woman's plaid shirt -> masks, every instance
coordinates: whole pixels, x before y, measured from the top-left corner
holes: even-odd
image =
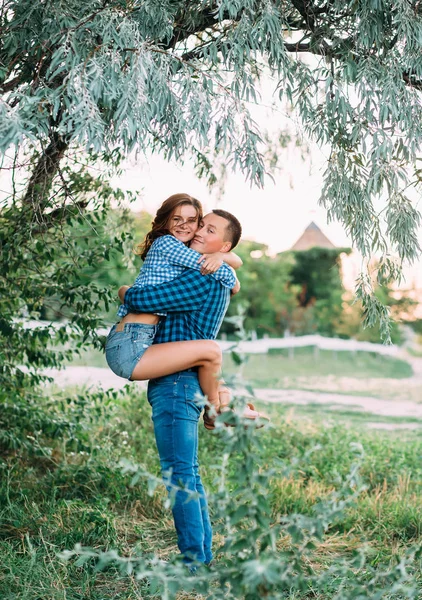
[[[154,343],[202,339],[215,339],[219,330],[230,301],[230,290],[210,276],[203,276],[199,272],[189,269],[186,273],[168,283],[146,288],[132,287],[126,293],[124,301],[131,312],[141,312],[154,313],[166,311],[168,316],[162,318]]]
[[[161,284],[170,281],[183,274],[187,268],[193,269],[199,271],[202,266],[197,260],[202,256],[199,252],[189,248],[180,241],[171,235],[165,235],[155,240],[148,252],[143,265],[133,287],[142,287]],[[235,284],[236,280],[233,271],[225,263],[211,276],[231,290]],[[125,316],[129,312],[126,305],[122,304],[118,311],[118,316]]]

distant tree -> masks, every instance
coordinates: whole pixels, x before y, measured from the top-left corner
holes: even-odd
[[[334,335],[343,310],[343,296],[345,292],[342,281],[340,254],[344,252],[350,253],[351,249],[341,248],[328,248],[314,247],[307,250],[291,252],[294,262],[291,272],[291,282],[299,286],[298,303],[304,309],[309,309],[312,313],[312,328],[322,334],[327,335]]]
[[[289,326],[291,315],[297,305],[297,298],[298,288],[290,285],[293,262],[291,257],[280,255],[276,257],[268,256],[268,245],[250,241],[243,241],[236,250],[243,260],[243,267],[239,270],[238,275],[241,282],[241,292],[231,300],[228,312],[229,317],[237,314],[239,303],[245,307],[245,326],[248,331],[255,331],[260,338],[264,334],[281,337]],[[228,322],[223,324],[222,332],[229,333],[233,331],[232,325]]]
[[[393,343],[400,344],[404,340],[402,324],[413,324],[415,319],[414,314],[419,303],[414,299],[405,291],[399,291],[386,281],[375,285],[375,293],[378,299],[386,306],[388,306],[394,319],[391,328],[391,339]],[[361,303],[357,302],[350,292],[343,296],[343,308],[341,316],[336,325],[336,333],[341,336],[352,337],[359,340],[379,343],[380,337],[380,329],[378,323],[373,327],[364,329],[362,326],[362,321],[361,317],[363,308]]]
[[[153,216],[145,211],[135,213],[128,209],[113,209],[108,211],[106,223],[106,232],[111,238],[114,232],[123,229],[126,234],[122,252],[118,247],[111,252],[106,251],[96,265],[86,266],[77,274],[77,280],[79,284],[86,285],[93,280],[103,287],[113,289],[115,296],[115,303],[119,303],[117,292],[118,288],[125,282],[132,283],[142,266],[142,260],[136,253],[136,248],[144,239],[151,226]],[[114,311],[113,317],[115,317],[115,306],[110,310]]]

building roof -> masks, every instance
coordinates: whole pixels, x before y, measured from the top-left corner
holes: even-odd
[[[292,247],[291,250],[298,251],[303,250],[307,250],[313,247],[332,248],[336,247],[325,235],[315,223],[311,222],[300,237]]]

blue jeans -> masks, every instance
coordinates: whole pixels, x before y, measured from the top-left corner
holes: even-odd
[[[178,539],[178,547],[186,563],[196,561],[208,564],[212,559],[212,531],[205,492],[199,475],[198,452],[198,422],[204,401],[196,372],[183,371],[175,374],[151,380],[148,385],[148,400],[152,407],[152,418],[162,471],[168,491],[171,492],[172,484],[196,492],[195,497],[189,499],[189,492],[177,491],[172,508],[173,516]],[[171,476],[166,475],[171,470]]]

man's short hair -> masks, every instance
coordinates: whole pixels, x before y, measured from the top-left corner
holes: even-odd
[[[227,237],[229,238],[226,240],[231,242],[231,249],[235,248],[239,241],[241,237],[242,233],[242,228],[240,223],[238,219],[232,214],[227,211],[219,209],[213,209],[212,212],[217,215],[225,219],[228,223],[226,227]]]

